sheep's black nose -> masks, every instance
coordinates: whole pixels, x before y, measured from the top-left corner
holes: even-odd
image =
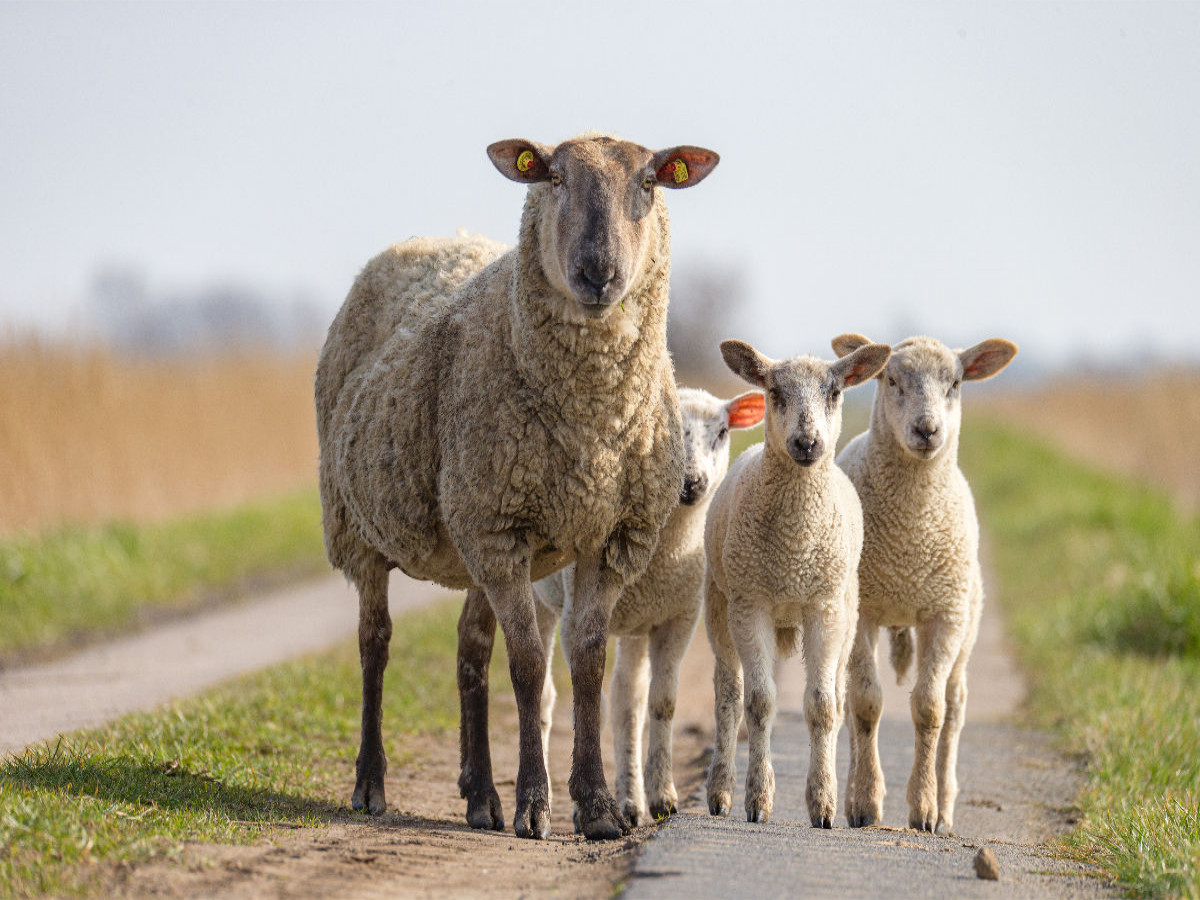
[[[921,423],[913,427],[915,434],[920,437],[923,441],[928,442],[938,432],[938,428],[937,424],[927,423]]]
[[[685,505],[692,505],[705,495],[708,485],[708,481],[707,477],[701,476],[693,478],[691,477],[686,478],[680,496],[680,501]]]
[[[598,294],[602,293],[615,276],[615,266],[596,263],[585,263],[580,269],[578,274],[581,280],[587,284]]]
[[[796,462],[806,466],[814,462],[820,453],[821,447],[820,440],[816,437],[808,438],[793,435],[788,442],[788,453]]]

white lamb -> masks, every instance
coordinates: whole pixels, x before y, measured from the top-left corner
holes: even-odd
[[[775,713],[774,663],[778,654],[794,652],[801,628],[806,671],[805,712],[812,747],[805,800],[813,827],[832,828],[837,792],[834,764],[837,731],[842,718],[846,668],[857,613],[857,567],[862,544],[862,516],[853,485],[834,464],[833,453],[841,429],[843,389],[866,381],[882,368],[890,353],[889,346],[872,344],[833,364],[808,356],[773,362],[742,341],[724,341],[720,347],[726,362],[736,374],[767,392],[765,442],[748,449],[735,462],[712,502],[705,533],[707,568],[705,599],[706,628],[716,659],[714,678],[716,726],[715,749],[708,780],[708,804],[712,815],[728,815],[732,804],[736,737],[744,703],[749,733],[749,765],[746,784],[746,811],[749,822],[767,822],[774,804],[774,776],[770,758],[770,736]]]
[[[623,591],[613,611],[609,631],[618,637],[611,696],[614,753],[617,764],[615,798],[629,822],[636,824],[675,814],[678,801],[672,770],[672,731],[680,663],[691,641],[702,605],[704,524],[709,502],[729,469],[729,429],[751,428],[762,421],[765,404],[763,393],[752,391],[725,402],[700,389],[680,388],[679,393],[686,460],[679,504],[664,527],[646,574]],[[541,601],[560,616],[571,600],[574,571],[573,565],[535,584],[535,592]],[[547,738],[554,697],[552,689],[543,695],[543,736]],[[643,777],[642,738],[649,707],[649,753]]]
[[[520,837],[545,838],[550,830],[549,785],[540,741],[539,707],[547,670],[531,582],[575,561],[580,588],[562,633],[572,650],[576,737],[570,785],[587,838],[614,838],[629,829],[605,783],[600,751],[601,693],[609,615],[623,586],[642,574],[679,494],[683,457],[676,389],[665,337],[669,272],[669,221],[662,189],[698,185],[719,161],[716,153],[692,146],[655,151],[613,137],[589,136],[550,146],[523,140],[497,141],[487,152],[501,174],[528,187],[517,247],[509,251],[479,239],[415,239],[380,253],[360,274],[332,326],[318,365],[316,391],[322,505],[327,555],[357,586],[363,685],[362,729],[352,804],[375,815],[386,809],[381,698],[392,625],[387,604],[387,570],[397,567],[414,577],[469,589],[459,625],[458,673],[462,711],[462,768],[459,783],[473,827],[503,828],[502,810],[492,777],[487,728],[487,670],[498,621],[505,634],[518,709],[520,752],[513,828]]]
[[[882,697],[875,661],[879,627],[888,627],[892,634],[892,660],[901,678],[912,658],[912,628],[916,630],[917,677],[910,701],[916,734],[916,752],[908,787],[909,825],[917,830],[947,832],[952,826],[957,787],[956,761],[966,702],[966,665],[976,638],[983,602],[983,585],[978,555],[979,533],[972,495],[956,460],[961,421],[960,388],[963,381],[987,379],[1002,370],[1018,352],[1015,344],[995,338],[956,353],[930,337],[914,337],[897,344],[877,386],[869,430],[855,437],[837,459],[858,490],[864,514],[864,546],[859,569],[859,621],[849,666],[851,757],[845,813],[852,828],[881,822],[885,789],[877,746]],[[832,344],[839,355],[854,354],[870,341],[858,334],[837,337]]]

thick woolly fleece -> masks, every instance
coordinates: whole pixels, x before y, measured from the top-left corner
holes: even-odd
[[[534,579],[561,568],[578,552],[604,550],[606,563],[629,580],[648,565],[662,524],[676,504],[683,472],[678,403],[666,341],[669,223],[664,200],[656,196],[652,215],[657,233],[643,273],[618,308],[601,320],[567,321],[543,274],[538,254],[547,184],[535,184],[528,191],[517,248],[502,254],[502,246],[482,238],[418,239],[395,246],[368,263],[333,324],[318,366],[316,391],[325,536],[330,561],[349,575],[372,566],[375,552],[411,576],[458,588],[509,581],[530,561]]]

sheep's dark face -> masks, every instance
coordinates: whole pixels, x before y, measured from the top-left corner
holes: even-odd
[[[764,410],[764,397],[757,391],[747,393],[728,401],[723,401],[702,390],[682,388],[679,393],[685,452],[685,478],[679,502],[686,506],[697,506],[707,502],[727,474],[729,463],[730,430],[752,427],[762,421]]]
[[[860,384],[877,374],[887,360],[890,350],[887,345],[866,344],[844,359],[829,363],[811,356],[806,356],[775,362],[760,354],[749,345],[739,341],[723,341],[720,348],[727,364],[739,376],[765,389],[767,395],[765,437],[768,447],[785,454],[798,464],[807,467],[832,456],[842,426],[842,394],[845,388]]]
[[[880,397],[877,403],[884,422],[896,443],[911,456],[921,460],[933,460],[949,446],[956,446],[961,427],[961,386],[964,381],[985,379],[1001,371],[1018,351],[1015,344],[999,339],[988,340],[966,350],[956,352],[935,339],[915,336],[900,343],[881,374]]]
[[[717,165],[718,155],[698,147],[678,147],[656,153],[636,144],[605,136],[574,139],[552,148],[525,141],[503,141],[489,147],[489,155],[504,175],[525,183],[543,182],[540,242],[542,268],[551,286],[562,296],[573,299],[583,315],[596,319],[621,302],[646,270],[649,256],[656,251],[659,238],[660,217],[652,215],[661,186],[688,187],[699,182]]]

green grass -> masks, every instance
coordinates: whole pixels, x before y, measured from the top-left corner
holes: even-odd
[[[76,894],[102,889],[103,866],[88,865],[94,861],[135,862],[174,856],[186,840],[248,843],[274,824],[314,825],[350,815],[347,806],[358,742],[360,679],[356,647],[347,645],[325,654],[279,666],[204,695],[33,749],[0,765],[0,897]],[[396,623],[385,693],[385,742],[392,767],[411,767],[420,763],[404,746],[415,735],[446,735],[457,730],[458,712],[454,659],[459,602],[451,602],[406,615]],[[501,641],[493,658],[492,682],[497,691],[509,685]]]
[[[142,526],[118,523],[100,527],[66,529],[34,537],[6,537],[0,545],[0,660],[20,657],[132,628],[147,613],[186,609],[252,587],[314,575],[328,569],[323,553],[319,498],[313,488],[225,512]]]
[[[1066,747],[1086,760],[1087,786],[1081,799],[1083,818],[1068,846],[1114,875],[1132,896],[1200,898],[1200,613],[1200,522],[1182,517],[1164,495],[1092,471],[1014,433],[972,423],[963,438],[963,464],[975,491],[990,555],[991,595],[1005,607],[1032,688],[1031,709],[1039,722],[1060,732]]]

